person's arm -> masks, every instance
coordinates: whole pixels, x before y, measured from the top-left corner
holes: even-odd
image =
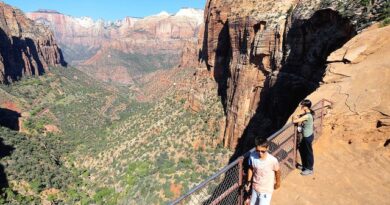
[[[281,173],[280,169],[276,171],[275,172],[275,182],[274,189],[278,189],[280,187],[281,183]]]
[[[248,172],[247,182],[252,182],[253,170],[253,168],[251,167],[249,167]]]
[[[275,180],[274,189],[278,189],[280,187],[281,183],[281,173],[280,169],[279,162],[275,159],[274,165],[272,166],[274,166],[273,169],[275,173]]]
[[[252,183],[253,172],[253,168],[250,166],[248,170],[247,181],[247,182],[245,186],[245,190],[248,192]]]
[[[294,116],[292,120],[293,123],[300,123],[305,121],[308,120],[308,115],[305,115],[301,117],[297,116]]]

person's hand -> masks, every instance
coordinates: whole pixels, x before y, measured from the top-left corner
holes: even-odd
[[[292,116],[292,120],[291,118],[292,123],[297,124],[296,122],[295,122],[298,117],[299,116]]]
[[[249,192],[250,191],[251,183],[252,182],[248,182],[244,185],[246,186],[244,187],[246,192]]]
[[[281,185],[280,182],[278,182],[274,184],[274,188],[275,190],[279,188],[280,188]]]

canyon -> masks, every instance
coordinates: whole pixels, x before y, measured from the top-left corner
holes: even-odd
[[[134,81],[144,74],[161,69],[167,69],[172,68],[178,65],[180,61],[180,56],[186,44],[197,41],[199,28],[203,21],[203,11],[198,9],[184,8],[174,14],[170,14],[163,12],[155,15],[142,18],[127,17],[121,20],[113,21],[96,20],[86,17],[77,18],[62,14],[56,11],[44,10],[25,14],[30,18],[39,23],[47,26],[53,30],[54,35],[64,52],[65,59],[70,63],[88,74],[102,81],[128,85],[134,84]]]
[[[204,10],[183,9],[173,15],[165,12],[144,18],[127,17],[115,22],[72,17],[48,9],[26,14],[36,22],[23,17],[23,12],[1,3],[0,17],[1,39],[0,72],[3,82],[11,86],[0,85],[0,122],[1,146],[16,150],[1,156],[0,176],[6,176],[6,188],[18,195],[3,200],[34,201],[38,203],[143,204],[156,204],[167,203],[183,194],[231,161],[254,146],[254,138],[268,136],[286,124],[302,99],[308,98],[315,102],[323,98],[335,101],[324,121],[324,133],[315,145],[316,167],[314,176],[303,179],[294,170],[282,183],[282,187],[274,193],[273,203],[280,204],[353,204],[370,203],[372,199],[382,204],[388,202],[383,193],[389,193],[389,108],[389,43],[390,27],[382,24],[389,15],[389,3],[384,0],[361,1],[343,0],[330,1],[324,0],[208,0]],[[64,65],[66,60],[71,66],[65,69],[57,66]],[[29,198],[23,198],[27,193],[32,193]],[[40,77],[19,79],[36,75]]]

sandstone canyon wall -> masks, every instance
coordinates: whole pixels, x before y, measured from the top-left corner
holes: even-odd
[[[66,65],[62,55],[61,51],[57,45],[53,35],[47,28],[37,25],[29,19],[19,10],[0,2],[0,83],[10,83],[26,76],[40,75],[49,69],[49,66]]]
[[[203,89],[201,82],[203,78],[198,76],[213,77],[218,85],[218,91],[225,109],[225,130],[223,140],[224,146],[237,149],[238,154],[253,146],[255,137],[265,137],[284,125],[300,101],[320,86],[327,68],[327,56],[340,47],[364,28],[383,17],[383,13],[388,4],[383,0],[375,0],[370,2],[360,1],[332,1],[312,0],[290,1],[280,0],[276,1],[228,0],[208,0],[206,6],[204,17],[205,21],[203,40],[197,47],[201,50],[200,59],[200,65],[194,79],[194,87],[189,97],[192,103],[197,106],[201,103]]]
[[[65,15],[54,11],[43,10],[27,14],[28,17],[40,23],[48,26],[53,30],[55,35],[64,51],[65,59],[72,64],[89,74],[101,80],[106,81],[118,82],[122,84],[132,84],[134,78],[138,76],[154,70],[170,68],[176,66],[180,63],[180,55],[188,42],[196,42],[198,36],[199,28],[203,21],[203,11],[195,9],[185,8],[172,15],[165,12],[155,15],[142,18],[127,17],[121,20],[113,22],[99,20],[95,21],[88,17],[78,18]]]

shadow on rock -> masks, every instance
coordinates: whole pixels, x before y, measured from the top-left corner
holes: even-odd
[[[12,146],[6,145],[3,143],[3,139],[1,137],[0,139],[0,159],[2,159],[4,157],[11,155],[11,154],[14,149]],[[4,167],[1,163],[0,166],[0,193],[3,188],[8,188],[9,186],[7,178],[5,172]]]
[[[19,131],[20,127],[19,126],[19,118],[21,117],[20,113],[16,112],[15,111],[3,108],[0,108],[0,126],[6,127],[13,130]]]

